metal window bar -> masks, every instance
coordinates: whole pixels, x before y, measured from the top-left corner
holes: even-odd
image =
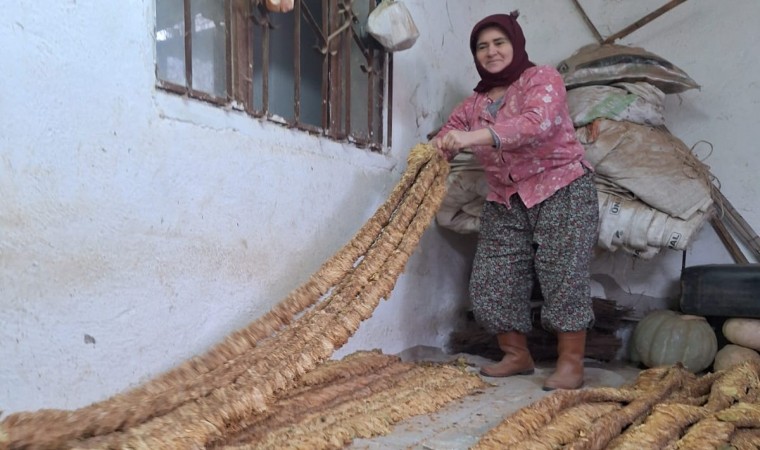
[[[251,103],[248,99],[252,99],[253,91],[253,81],[250,71],[252,64],[252,42],[251,35],[248,31],[248,18],[251,13],[251,3],[247,0],[233,0],[232,4],[230,33],[231,37],[230,59],[233,88],[231,92],[232,97],[248,114],[253,114],[253,109]]]
[[[249,67],[246,68],[246,77],[251,80],[251,89],[248,96],[241,99],[247,106],[246,111],[255,117],[266,117],[269,109],[268,100],[268,50],[268,41],[267,36],[272,25],[269,19],[268,12],[265,7],[262,0],[243,0],[249,3],[249,11],[245,28],[240,32],[246,34],[250,47],[247,49],[249,61]],[[261,81],[262,86],[261,99],[262,105],[260,110],[256,106],[256,90],[253,85],[254,79],[254,71],[256,68],[256,59],[253,55],[256,48],[259,48],[262,56],[261,61],[262,70]],[[261,26],[261,42],[257,42],[254,35],[254,26]]]
[[[294,5],[294,51],[294,121],[296,126],[300,125],[301,87],[301,20],[299,20],[301,13],[301,1],[295,1]]]
[[[230,94],[233,85],[232,70],[232,38],[230,22],[231,18],[231,4],[230,0],[224,0],[225,4],[225,18],[227,26],[225,31],[226,51],[226,92],[228,93],[226,97],[220,97],[201,91],[194,89],[192,83],[193,78],[192,55],[193,44],[192,43],[192,29],[193,23],[191,11],[191,0],[183,0],[183,18],[184,22],[183,27],[185,68],[185,86],[175,83],[160,79],[157,74],[158,85],[163,89],[182,95],[184,95],[221,106],[227,105],[231,99]]]
[[[375,108],[380,107],[380,118],[382,118],[382,102],[383,98],[382,94],[383,80],[382,69],[383,65],[383,52],[378,52],[378,63],[381,69],[379,76],[375,63],[375,51],[367,47],[354,26],[350,27],[352,37],[355,44],[364,57],[367,63],[361,67],[368,76],[367,91],[367,98],[368,102],[367,109],[368,130],[369,136],[367,136],[368,144],[372,145],[375,141],[376,136],[382,138],[383,131],[383,124],[381,119],[377,124],[378,130],[374,130],[375,124]],[[360,23],[360,21],[353,12],[352,8],[346,8],[346,12],[350,15],[351,20],[355,23]],[[369,14],[378,5],[375,1],[369,0]],[[375,105],[375,97],[378,97],[379,105]],[[350,135],[350,122],[348,129]],[[350,45],[347,52],[350,53]],[[351,104],[349,99],[347,104]]]
[[[330,119],[330,106],[332,102],[330,95],[329,83],[330,75],[330,60],[327,56],[329,53],[331,44],[329,40],[329,28],[330,18],[329,14],[330,8],[329,9],[330,0],[326,0],[323,3],[328,6],[322,8],[322,29],[325,30],[322,37],[325,37],[323,49],[323,65],[322,88],[323,110],[323,127],[328,134],[331,126]]]
[[[376,0],[323,0],[321,21],[317,22],[307,4],[300,0],[294,0],[294,74],[294,121],[287,125],[340,140],[348,139],[360,146],[366,146],[373,150],[382,150],[384,129],[387,123],[386,138],[389,147],[391,143],[392,55],[366,45],[354,25],[360,22],[352,10],[353,1],[368,1],[370,13],[376,6]],[[233,100],[238,102],[246,112],[256,117],[270,117],[269,78],[270,61],[269,50],[272,26],[263,0],[225,0],[226,41],[226,97],[219,97],[193,88],[192,28],[193,22],[190,0],[183,0],[184,34],[185,86],[159,79],[157,84],[163,89],[226,107]],[[310,26],[318,40],[317,46],[323,53],[322,100],[322,128],[301,122],[301,80],[302,76],[301,53],[302,24],[300,18]],[[368,78],[367,89],[367,136],[354,135],[351,120],[351,96],[358,94],[351,91],[351,78],[357,74],[351,71],[351,45],[356,45],[366,61],[362,68]],[[256,44],[261,51],[262,110],[254,108],[253,67],[254,61],[250,54]],[[385,99],[382,91],[387,77],[388,82],[386,121],[382,120]],[[260,44],[253,41],[253,26],[260,26],[262,38]]]
[[[343,131],[345,136],[351,136],[351,96],[352,92],[351,75],[351,63],[352,35],[354,16],[351,9],[353,0],[349,0],[341,3],[339,12],[339,16],[344,23],[349,24],[346,32],[341,32],[341,39],[343,46],[341,54],[343,58],[344,75],[342,83],[345,88],[341,90],[344,94],[344,116],[345,118]]]
[[[354,24],[360,22],[351,9],[352,0],[322,0],[322,13],[319,21],[305,1],[298,0],[294,1],[293,41],[293,118],[285,121],[286,125],[325,135],[338,140],[348,139],[362,146],[370,146],[374,149],[382,148],[383,127],[382,118],[383,94],[378,90],[383,88],[383,52],[369,48],[365,45]],[[301,43],[304,21],[316,37],[315,47],[322,53],[321,112],[320,128],[302,122],[302,51],[309,51]],[[350,55],[352,45],[356,45],[366,61],[363,67],[368,78],[367,101],[367,125],[370,132],[365,136],[354,135],[350,113],[352,95],[358,94],[350,90],[352,77],[357,76],[352,71]],[[261,71],[262,95],[271,95],[268,79],[271,62],[268,56],[270,50],[271,30],[270,14],[263,6],[261,0],[253,0],[257,11],[252,16],[251,26],[259,26],[261,38],[255,45],[261,55],[262,63]],[[255,116],[271,117],[271,103],[263,100]],[[376,2],[372,0],[359,0],[368,2],[370,10],[375,7]]]
[[[269,94],[269,84],[270,62],[270,54],[269,50],[271,39],[271,33],[272,27],[268,26],[263,29],[262,44],[263,48],[268,49],[262,53],[262,86],[263,84],[262,93],[262,102],[264,111],[270,111]],[[265,8],[261,3],[259,8]]]
[[[326,57],[329,69],[326,77],[323,78],[323,83],[327,84],[329,93],[328,97],[329,101],[328,109],[329,113],[329,129],[328,134],[335,139],[344,139],[345,135],[342,131],[342,116],[344,113],[341,100],[344,91],[343,80],[340,73],[340,69],[342,65],[343,53],[339,51],[341,43],[343,39],[343,35],[340,31],[340,16],[338,6],[338,0],[329,0],[327,32],[328,38],[328,45]]]
[[[184,0],[184,36],[185,70],[185,82],[189,91],[192,91],[192,82],[193,78],[192,73],[192,25],[193,25],[191,13],[191,0]]]
[[[392,121],[393,117],[392,113],[393,91],[393,53],[388,53],[387,56],[387,105],[387,110],[386,114],[387,122],[387,127],[388,127],[386,136],[387,142],[387,146],[390,147],[392,142]],[[379,121],[381,125],[380,134],[382,137],[382,121]]]
[[[225,63],[226,87],[225,91],[228,99],[234,98],[232,95],[233,71],[232,69],[233,65],[232,40],[232,6],[230,0],[225,0],[226,4],[225,3],[224,14],[226,27],[225,30]]]

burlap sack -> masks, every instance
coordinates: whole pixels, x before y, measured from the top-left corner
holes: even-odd
[[[482,208],[488,192],[488,188],[482,167],[470,152],[460,152],[451,162],[451,169],[447,181],[447,191],[436,215],[436,221],[438,225],[462,234],[478,233]]]
[[[654,85],[667,94],[682,92],[701,87],[682,70],[670,62],[659,56],[641,48],[610,44],[601,45],[593,44],[581,48],[570,57],[559,63],[557,68],[563,76],[567,88],[571,89],[582,86],[597,85],[607,85],[619,82],[637,82],[644,81]]]
[[[586,157],[599,175],[628,190],[650,206],[671,216],[686,220],[698,211],[705,212],[712,204],[709,168],[696,158],[685,144],[666,130],[633,123],[600,119],[587,126],[576,129],[576,134],[586,150]]]

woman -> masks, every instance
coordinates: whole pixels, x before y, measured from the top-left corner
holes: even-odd
[[[541,326],[557,334],[559,355],[555,371],[544,383],[543,389],[576,389],[582,386],[586,331],[594,322],[589,283],[589,265],[598,225],[598,202],[590,164],[584,160],[584,149],[576,139],[566,103],[566,92],[561,75],[551,66],[535,66],[529,59],[525,47],[525,39],[515,13],[487,16],[475,25],[470,36],[470,47],[481,79],[471,96],[458,105],[432,142],[449,161],[461,149],[470,148],[483,166],[489,190],[482,213],[480,231],[470,284],[470,291],[475,317],[485,329],[497,335],[499,345],[505,354],[501,362],[480,368],[485,376],[501,377],[533,373],[534,363],[528,350],[526,333],[531,330],[530,295],[536,278],[544,300],[541,312]]]

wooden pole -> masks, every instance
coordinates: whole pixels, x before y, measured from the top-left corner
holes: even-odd
[[[642,18],[620,31],[604,39],[601,43],[606,44],[611,43],[628,35],[639,29],[679,5],[686,2],[688,0],[673,0]],[[577,4],[577,0],[573,0],[575,1]]]
[[[591,20],[578,0],[572,0],[584,20],[596,38],[597,42],[602,43],[604,39],[596,27]]]
[[[758,260],[760,260],[760,238],[757,234],[719,189],[715,188],[713,191],[713,198],[722,212],[728,225],[732,227]]]
[[[713,216],[710,220],[711,225],[722,242],[732,257],[736,264],[747,264],[749,262],[719,217]]]

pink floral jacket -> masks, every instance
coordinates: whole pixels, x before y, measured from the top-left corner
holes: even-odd
[[[467,131],[489,128],[499,146],[476,146],[471,149],[483,166],[490,191],[486,199],[509,206],[509,198],[516,192],[528,208],[543,201],[584,174],[584,165],[591,170],[591,166],[584,158],[584,149],[577,139],[566,101],[566,91],[562,77],[557,70],[550,66],[536,66],[528,69],[506,91],[503,102],[494,118],[486,108],[493,102],[485,94],[474,93],[455,108],[437,136],[442,136],[452,129]],[[446,155],[449,159],[454,158],[455,152]]]

